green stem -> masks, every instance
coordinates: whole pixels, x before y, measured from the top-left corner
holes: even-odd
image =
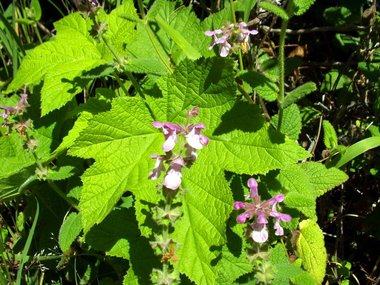
[[[120,78],[115,72],[114,74],[115,80],[116,80],[121,88],[127,97],[129,95],[128,91],[125,87]]]
[[[77,205],[63,193],[60,189],[52,180],[48,180],[48,183],[49,185],[54,191],[56,193],[63,199],[72,207],[79,211],[79,209]]]
[[[137,81],[132,74],[132,73],[129,72],[124,70],[124,64],[123,60],[119,57],[114,49],[103,36],[102,34],[101,37],[104,42],[113,55],[118,64],[122,67],[128,78],[132,83],[136,90],[143,99],[144,97],[144,95]],[[126,95],[128,95],[128,92],[122,83],[119,77],[115,74],[115,77],[121,88],[122,88]]]
[[[167,62],[162,54],[158,48],[158,44],[154,34],[149,25],[149,23],[146,23],[145,26],[146,29],[151,42],[155,50],[161,61],[165,66],[169,73],[173,73],[173,71],[171,67],[168,62]]]
[[[281,131],[282,120],[283,116],[283,112],[282,103],[285,97],[285,45],[286,31],[288,24],[289,20],[283,20],[281,26],[280,38],[279,43],[279,92],[277,100],[278,102],[279,110],[279,114],[277,130]],[[292,1],[289,1],[287,8],[287,13],[289,17],[290,18],[293,11],[293,5]]]
[[[138,2],[138,6],[141,16],[142,19],[146,18],[145,17],[145,13],[142,1],[140,0],[136,1]]]

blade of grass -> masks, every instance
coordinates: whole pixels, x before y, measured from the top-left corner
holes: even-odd
[[[328,168],[334,166],[338,168],[341,167],[356,157],[364,153],[369,150],[380,146],[380,137],[371,137],[362,140],[354,144],[347,148],[345,152],[339,159],[328,164]]]
[[[35,199],[36,201],[36,211],[32,226],[31,228],[27,239],[22,253],[21,260],[17,274],[16,285],[20,285],[22,280],[22,273],[24,265],[28,258],[28,252],[34,235],[38,219],[39,215],[39,204],[37,199]]]
[[[25,52],[19,39],[17,35],[12,27],[2,13],[0,13],[0,20],[4,25],[5,28],[5,32],[0,35],[2,42],[8,42],[8,45],[4,47],[6,47],[8,53],[12,59],[13,74],[13,78],[16,74],[18,69],[18,64],[21,57],[25,55]]]

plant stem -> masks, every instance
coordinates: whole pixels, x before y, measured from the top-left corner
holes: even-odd
[[[145,13],[142,1],[140,0],[136,1],[138,2],[138,6],[141,16],[142,19],[146,18],[145,17]]]
[[[277,130],[280,131],[282,123],[283,113],[282,103],[285,97],[285,44],[286,32],[289,20],[283,20],[281,26],[280,38],[279,43],[279,93],[277,98],[279,109],[279,111],[278,116],[279,114]],[[287,13],[290,19],[293,9],[293,5],[292,1],[289,1],[287,8]]]
[[[60,189],[52,180],[48,180],[48,183],[49,185],[54,191],[56,193],[63,199],[72,207],[79,211],[79,209],[77,205],[63,193]]]
[[[125,70],[124,69],[124,65],[125,63],[123,61],[117,54],[113,48],[103,36],[102,34],[101,37],[104,42],[113,55],[116,61],[124,71],[134,87],[141,97],[144,98],[144,95],[137,81],[131,73]],[[128,95],[128,92],[122,83],[119,77],[115,74],[115,77],[121,88],[122,88],[126,95]]]

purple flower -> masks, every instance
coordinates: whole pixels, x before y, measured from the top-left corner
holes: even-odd
[[[153,122],[152,125],[157,128],[161,128],[163,129],[163,133],[166,139],[163,145],[163,149],[166,153],[170,151],[174,148],[177,141],[177,133],[183,131],[182,127],[179,126],[175,124],[169,123]]]
[[[250,35],[254,35],[258,34],[258,31],[256,30],[250,30],[246,29],[247,25],[245,22],[241,22],[238,24],[239,34],[239,41],[242,42],[248,43],[249,41],[249,37]]]
[[[178,189],[182,181],[182,176],[181,169],[185,164],[184,160],[180,157],[177,157],[177,158],[173,160],[169,169],[164,179],[163,185],[167,188],[173,190],[174,190]]]
[[[235,24],[231,24],[227,26],[217,30],[211,31],[206,31],[205,34],[207,36],[212,36],[213,38],[212,42],[209,48],[210,51],[216,45],[220,45],[220,53],[219,51],[221,57],[225,57],[229,55],[232,46],[236,45],[240,45],[244,53],[249,46],[249,36],[258,34],[258,30],[250,30],[245,27],[249,26],[244,22],[242,22]],[[218,39],[218,35],[221,34],[221,35]]]
[[[165,157],[157,155],[153,155],[150,157],[156,159],[156,161],[155,165],[153,169],[150,173],[148,178],[151,180],[155,180],[160,177],[161,171],[165,170],[165,168],[163,162],[165,161]]]
[[[261,202],[261,198],[258,192],[258,184],[256,180],[250,177],[247,184],[250,189],[250,194],[246,198],[250,198],[253,202],[242,202],[238,201],[234,202],[234,206],[235,210],[239,210],[244,209],[245,211],[241,214],[237,216],[237,223],[241,224],[250,221],[252,230],[251,237],[254,241],[260,243],[265,242],[268,238],[268,232],[267,227],[269,216],[275,219],[274,223],[275,235],[280,236],[284,235],[284,231],[280,224],[280,221],[285,222],[291,221],[291,216],[277,211],[277,204],[282,202],[285,198],[284,194],[279,194],[266,201]]]
[[[213,48],[217,42],[218,38],[217,35],[222,33],[224,32],[220,29],[219,29],[212,31],[213,30],[207,31],[204,33],[206,36],[212,36],[213,38],[213,40],[210,46],[209,45],[209,50],[213,49]]]

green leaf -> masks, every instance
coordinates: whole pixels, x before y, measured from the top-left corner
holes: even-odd
[[[86,128],[88,124],[89,118],[90,120],[93,116],[91,113],[87,112],[82,112],[67,135],[64,137],[60,145],[56,148],[52,154],[53,156],[57,156],[57,155],[71,147],[74,143],[74,142],[79,136],[80,132]]]
[[[255,5],[257,1],[258,0],[244,0],[236,3],[237,5],[236,10],[238,11],[242,11],[244,16],[244,22],[248,22],[250,17],[251,11]]]
[[[294,14],[298,16],[299,16],[305,13],[312,5],[315,1],[316,0],[293,0],[294,6]]]
[[[49,170],[48,173],[47,179],[52,180],[63,180],[68,178],[74,175],[73,169],[74,171],[75,167],[71,166],[64,166],[62,167],[61,167],[57,170]]]
[[[264,9],[273,13],[278,16],[284,20],[288,20],[289,18],[289,17],[285,10],[278,6],[269,2],[263,1],[258,3],[258,6]]]
[[[160,27],[166,31],[166,32],[170,37],[182,50],[183,51],[187,58],[194,60],[198,59],[201,55],[196,48],[195,48],[182,36],[180,32],[179,32],[173,28],[160,17],[159,16],[155,18]]]
[[[289,262],[287,252],[284,244],[279,243],[275,247],[270,249],[270,260],[273,265],[274,277],[272,284],[289,284],[289,281],[292,281],[292,284],[303,285],[308,285],[317,284],[311,275],[307,272],[303,270],[295,264]]]
[[[324,135],[323,140],[326,147],[326,148],[331,149],[332,149],[338,145],[338,139],[334,128],[330,122],[326,120],[323,120],[323,129]]]
[[[312,274],[317,284],[321,284],[324,278],[326,269],[327,255],[322,231],[316,222],[309,220],[304,220],[299,224],[300,232],[297,242],[297,251],[299,255],[302,259],[302,265],[306,270]]]
[[[322,195],[328,191],[338,186],[346,181],[349,177],[344,172],[334,167],[328,168],[324,165],[320,163],[314,162],[307,162],[309,163],[304,163],[300,165],[302,169],[306,172],[309,177],[309,182],[313,188],[313,192],[316,194],[316,198]]]
[[[204,35],[204,30],[198,18],[191,7],[176,7],[175,3],[161,0],[154,2],[147,15],[147,24],[137,24],[137,39],[127,46],[128,56],[127,69],[134,72],[161,75],[172,72],[171,64],[177,65],[187,57],[193,58],[197,58],[201,55],[211,54],[207,49],[210,39]],[[156,18],[162,19],[158,24],[164,26],[157,28]]]
[[[351,80],[347,75],[343,74],[336,70],[332,70],[326,74],[325,75],[324,81],[322,82],[320,90],[324,92],[328,92],[333,91],[344,88],[345,86],[347,89],[351,82]]]
[[[127,1],[123,1],[123,4],[118,6],[115,10],[114,8],[109,15],[98,13],[97,15],[99,22],[102,22],[107,25],[103,36],[116,54],[120,57],[125,57],[126,46],[136,40],[136,22],[138,18],[134,4],[132,0]],[[107,46],[103,42],[100,48],[102,53],[103,57],[109,60],[113,60],[114,56]]]
[[[25,85],[36,85],[43,79],[43,85],[41,93],[41,103],[42,115],[45,115],[53,110],[61,107],[71,100],[75,95],[81,91],[86,80],[80,79],[82,72],[90,70],[107,62],[101,59],[101,55],[96,46],[95,41],[89,39],[89,34],[84,34],[84,30],[87,25],[83,18],[74,13],[64,18],[56,24],[59,31],[54,39],[38,46],[29,52],[24,58],[16,76],[9,86],[7,92],[15,91]],[[77,26],[68,28],[68,25],[75,25]],[[75,30],[76,27],[81,30]]]
[[[285,108],[296,102],[304,97],[309,94],[317,90],[316,84],[313,82],[306,82],[290,92],[287,95],[282,103],[282,107]]]
[[[97,160],[93,166],[86,171],[82,178],[84,185],[79,206],[81,210],[84,229],[86,233],[94,224],[99,223],[105,218],[128,187],[137,191],[149,191],[154,184],[143,190],[141,185],[146,181],[153,161],[149,157],[160,148],[163,138],[150,123],[154,121],[142,99],[129,97],[114,99],[111,111],[97,115],[89,122],[88,127],[84,130],[74,146],[69,150],[69,154]]]
[[[326,168],[326,166],[320,163],[314,162],[308,162],[295,165],[290,165],[282,169],[280,173],[276,178],[280,183],[281,187],[286,189],[285,202],[288,207],[296,208],[304,214],[312,219],[316,219],[315,206],[315,199],[337,186],[346,181],[348,177],[345,173],[335,168]]]
[[[31,8],[33,11],[34,18],[36,21],[40,21],[42,14],[41,7],[39,1],[40,0],[31,0],[30,4]]]
[[[283,115],[281,129],[280,131],[291,139],[293,140],[297,140],[302,128],[300,111],[299,110],[297,104],[293,104],[283,110]],[[272,117],[272,118],[274,125],[278,125],[278,115],[276,115]]]
[[[222,252],[221,253],[221,257],[218,262],[217,267],[218,265],[216,284],[224,285],[228,285],[233,284],[234,281],[241,276],[248,273],[252,271],[252,265],[248,259],[245,252],[237,257],[232,253],[227,246],[223,246]]]
[[[302,124],[303,126],[307,125],[315,119],[319,117],[321,114],[321,112],[314,108],[309,106],[307,106],[302,108],[301,108],[300,112],[301,114]]]
[[[255,71],[249,71],[239,76],[242,80],[246,81],[258,94],[260,96],[264,99],[268,101],[274,101],[277,99],[278,93],[279,92],[277,84],[271,80],[263,74]]]
[[[324,10],[323,15],[323,16],[329,24],[332,24],[338,26],[342,26],[352,24],[352,13],[349,8],[342,6],[344,7],[329,7]]]
[[[16,132],[13,132],[9,135],[0,137],[0,155],[1,159],[0,168],[0,178],[7,177],[13,174],[18,173],[22,169],[29,166],[34,165],[35,161],[31,153],[26,151],[23,147],[23,141]]]
[[[62,224],[60,228],[58,240],[58,243],[62,252],[66,252],[70,249],[71,245],[76,239],[80,233],[82,229],[82,226],[80,213],[70,213],[67,217]]]
[[[233,201],[231,192],[222,170],[215,171],[215,166],[208,161],[205,161],[205,156],[204,155],[189,169],[183,172],[184,178],[182,188],[187,189],[184,193],[182,208],[183,212],[183,217],[177,221],[173,237],[181,246],[177,253],[179,257],[179,261],[173,265],[197,284],[212,284],[217,277],[217,268],[212,265],[212,260],[218,257],[219,253],[210,251],[210,247],[224,244],[226,240],[225,231],[225,224],[232,210]]]
[[[334,166],[338,168],[341,167],[358,156],[362,154],[371,149],[376,148],[380,146],[380,137],[371,137],[362,140],[346,148],[346,150],[342,156],[336,160],[329,164],[329,166]]]
[[[282,169],[277,178],[280,183],[281,187],[286,190],[285,203],[288,207],[295,208],[302,212],[305,216],[312,218],[316,218],[316,208],[315,195],[313,191],[312,185],[310,183],[310,179],[307,173],[301,169],[299,165],[291,165]]]
[[[24,190],[26,190],[31,183],[37,180],[35,173],[35,166],[29,166],[31,167],[24,168],[16,173],[9,176],[0,178],[0,201],[7,201],[15,198],[18,196],[23,194]]]
[[[93,227],[86,236],[86,241],[93,249],[105,252],[107,256],[112,256],[129,259],[130,269],[128,273],[130,280],[132,271],[136,283],[124,283],[127,284],[150,284],[150,274],[153,268],[160,268],[159,258],[155,256],[148,240],[144,237],[142,237],[137,225],[134,211],[123,209],[114,209],[102,223]]]

